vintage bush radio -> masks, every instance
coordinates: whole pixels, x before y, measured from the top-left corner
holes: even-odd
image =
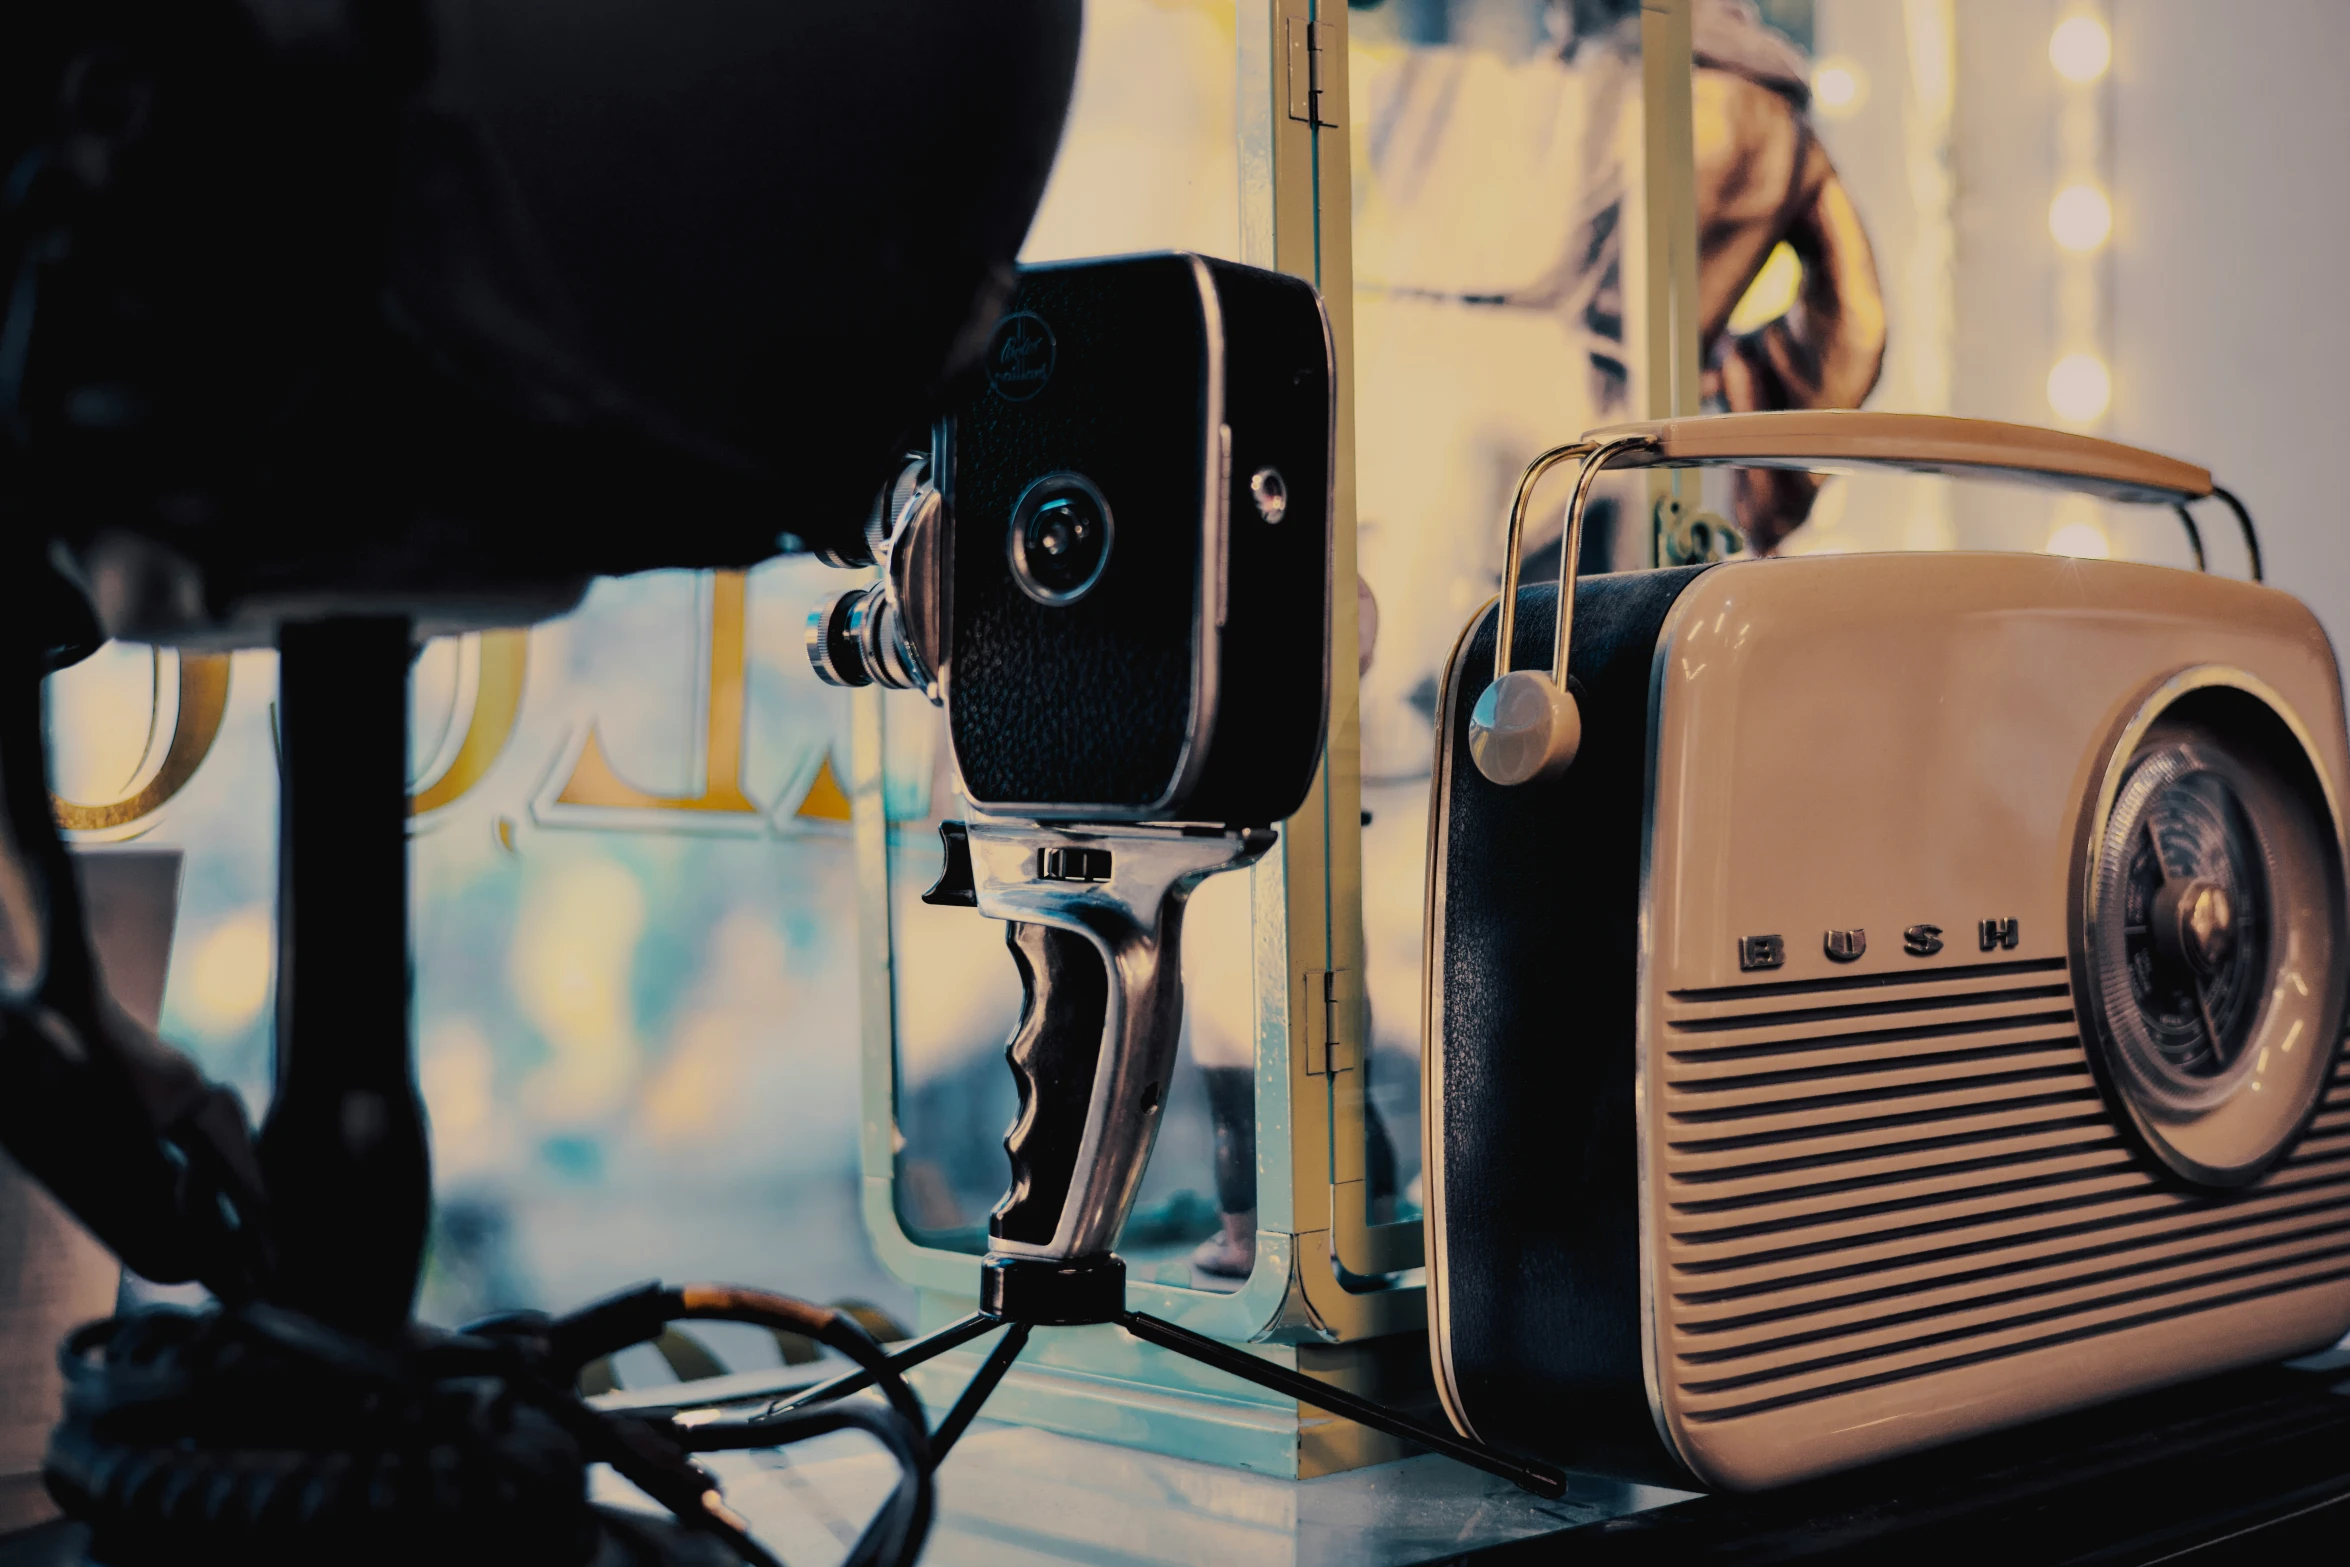
[[[1504,596],[1472,622],[1448,667],[1434,789],[1424,1021],[1433,1361],[1448,1413],[1466,1434],[1564,1463],[1734,1490],[1776,1485],[2161,1384],[2327,1346],[2350,1328],[2350,1077],[2338,1066],[2346,993],[2343,693],[2327,636],[2297,599],[2254,584],[2139,564],[2016,555],[1890,555],[1751,560],[1583,580],[1565,617],[1552,587],[1516,588],[1525,497],[1546,465],[1581,460],[1564,559],[1574,562],[1582,506],[1602,468],[1727,463],[1987,472],[2177,508],[2218,492],[2202,469],[2102,441],[1976,421],[1848,413],[1729,416],[1604,430],[1537,461],[1514,507]]]

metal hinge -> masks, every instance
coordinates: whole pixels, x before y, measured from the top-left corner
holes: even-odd
[[[1334,88],[1328,86],[1335,74],[1328,61],[1338,44],[1335,24],[1310,22],[1302,15],[1284,17],[1287,66],[1288,117],[1313,125],[1335,127],[1341,124]]]
[[[1359,1051],[1354,1043],[1346,1040],[1346,1009],[1353,996],[1351,971],[1306,971],[1303,1025],[1306,1035],[1306,1072],[1313,1076],[1331,1076],[1359,1065]]]

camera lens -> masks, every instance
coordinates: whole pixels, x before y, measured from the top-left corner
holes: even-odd
[[[856,612],[870,590],[859,588],[843,591],[810,612],[804,643],[812,668],[820,680],[829,685],[855,688],[873,682],[856,635]]]
[[[1081,599],[1100,578],[1112,548],[1113,524],[1108,504],[1090,481],[1074,473],[1057,473],[1035,481],[1021,496],[1013,513],[1007,549],[1014,579],[1025,594],[1040,603],[1060,607]]]

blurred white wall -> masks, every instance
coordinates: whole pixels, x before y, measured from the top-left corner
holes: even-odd
[[[2115,244],[2113,434],[2202,462],[2246,500],[2261,528],[2271,581],[2305,598],[2341,649],[2350,648],[2350,525],[2342,505],[2346,411],[2350,411],[2350,314],[2343,303],[2350,272],[2350,8],[2340,0],[2244,0],[2222,7],[2203,0],[2117,0],[2113,7]]]
[[[1948,332],[1947,411],[1963,415],[2050,424],[2049,369],[2089,329],[2112,369],[2111,408],[2085,428],[2209,465],[2255,512],[2268,553],[2269,579],[2308,600],[2339,643],[2350,642],[2350,534],[2334,505],[2350,324],[2340,299],[2350,245],[2350,5],[2340,0],[1907,0],[1816,0],[1815,41],[1820,60],[1856,71],[1867,90],[1841,114],[1822,106],[1817,121],[1876,242],[1892,327],[1887,370],[1872,406],[1933,412],[1936,390],[1915,372],[1933,337]],[[2040,549],[2062,521],[2049,497],[1998,485],[1956,485],[1951,492],[1952,542],[1962,548]],[[1903,520],[1906,495],[1855,491],[1792,548],[1883,548],[1923,542]],[[2060,185],[2091,167],[2112,198],[2112,238],[2088,260],[2067,260],[2050,233],[2050,203]],[[1956,85],[1941,155],[1950,174],[1945,196],[1929,178],[1936,148],[1920,138],[1920,48],[1949,27]],[[2089,89],[2067,86],[2050,61],[2051,33],[2078,12],[2103,15],[2112,35],[2111,69]],[[2106,507],[2097,514],[2115,555],[2186,564],[2186,546],[2165,513]],[[1946,199],[1950,248],[1947,326],[1920,292],[1935,196]],[[2241,570],[2231,522],[2213,507],[2203,530],[2219,570]]]

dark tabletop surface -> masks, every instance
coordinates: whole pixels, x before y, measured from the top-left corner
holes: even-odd
[[[2072,1564],[2108,1567],[2186,1560],[2200,1567],[2350,1562],[2350,1351],[2339,1350],[2296,1363],[2210,1379],[1821,1481],[1756,1496],[1703,1496],[1601,1518],[1484,1548],[1423,1558],[1486,1567],[1535,1567],[1548,1563],[1898,1563]],[[0,1540],[0,1567],[80,1567],[84,1537],[76,1526],[53,1522]]]

